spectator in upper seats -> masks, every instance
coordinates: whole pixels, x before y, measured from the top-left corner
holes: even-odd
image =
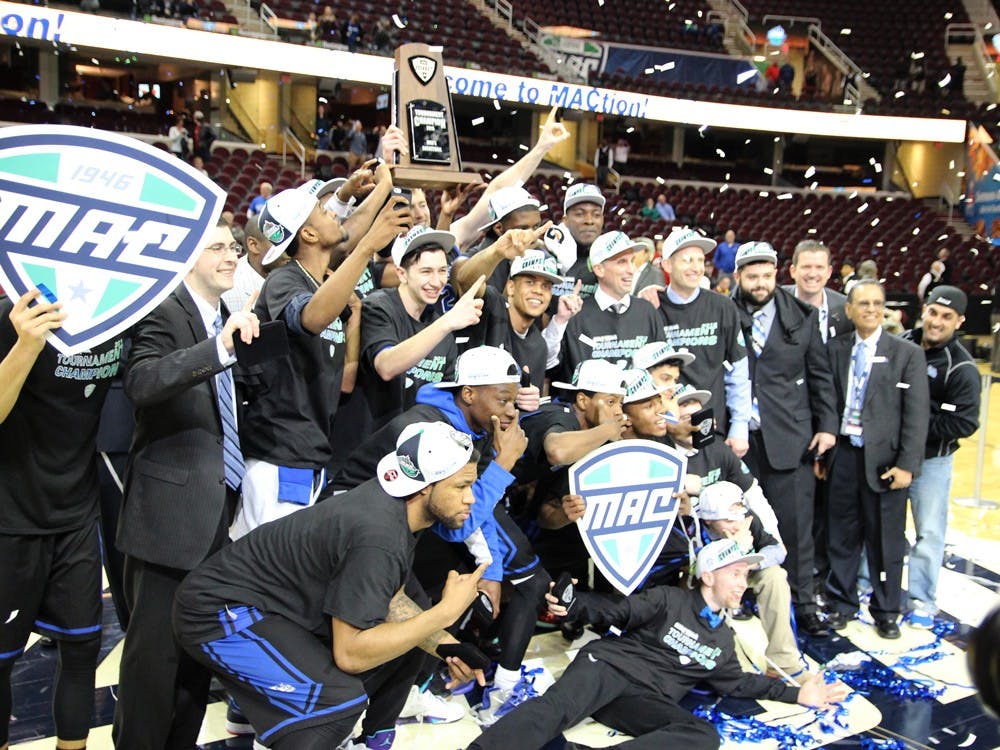
[[[628,158],[631,148],[630,143],[624,137],[620,137],[615,144],[613,149],[614,167],[619,174],[624,175],[626,172]]]
[[[722,274],[732,274],[735,269],[735,257],[739,246],[736,240],[736,236],[733,229],[728,229],[725,234],[724,238],[724,242],[718,244],[713,255],[713,261],[715,269]]]
[[[911,53],[911,60],[909,68],[909,87],[911,92],[918,93],[924,93],[926,85],[926,69],[924,61],[924,53]],[[914,56],[919,54],[919,58]]]
[[[348,151],[349,151],[347,158],[349,171],[353,171],[359,168],[367,157],[368,149],[366,137],[361,120],[355,120],[347,140]]]
[[[786,57],[779,69],[778,80],[778,86],[781,92],[789,95],[791,94],[795,77],[795,70]]]
[[[950,72],[951,77],[948,85],[949,93],[954,96],[964,96],[964,82],[966,67],[961,57],[955,59],[955,63]]]
[[[640,210],[641,217],[646,219],[655,220],[659,218],[659,215],[655,206],[654,198],[650,197],[645,200],[645,204]]]
[[[376,22],[373,38],[373,49],[380,54],[387,54],[391,52],[392,46],[391,28],[389,20],[383,17]]]
[[[943,283],[941,278],[945,270],[945,265],[941,260],[936,260],[931,263],[929,270],[923,275],[918,283],[917,290],[917,296],[922,302],[928,293],[938,286]]]
[[[318,20],[319,28],[319,38],[323,41],[329,42],[336,41],[337,31],[337,20],[335,15],[331,6],[325,6]]]
[[[191,165],[198,171],[203,174],[207,176],[209,174],[205,168],[203,158],[197,154],[192,157]]]
[[[341,34],[343,43],[347,45],[350,52],[355,52],[362,42],[364,32],[360,22],[360,16],[356,13],[352,13],[342,29]]]
[[[194,152],[201,157],[203,163],[211,160],[211,148],[217,136],[210,122],[205,121],[204,113],[197,109],[194,114],[195,127],[194,130]]]
[[[100,9],[100,5],[99,0],[81,0],[80,5],[80,9],[86,12],[97,13]]]
[[[657,201],[655,207],[659,218],[667,222],[673,222],[677,220],[673,206],[667,201],[666,195],[661,193],[657,197]]]
[[[170,128],[168,132],[169,149],[173,155],[184,160],[189,152],[188,136],[188,132],[184,125],[184,116],[178,113],[175,118],[175,123]]]
[[[770,89],[772,90],[778,86],[780,70],[779,66],[776,60],[772,60],[765,71],[765,78],[768,83]]]
[[[848,289],[848,285],[857,280],[857,276],[854,263],[851,259],[845,259],[842,263],[840,271],[840,275],[842,288],[845,294]]]
[[[259,194],[252,199],[247,211],[248,216],[255,216],[261,212],[267,199],[270,197],[273,191],[273,187],[270,182],[262,181],[259,187]]]
[[[605,137],[597,149],[595,153],[594,165],[596,170],[596,182],[599,187],[605,187],[607,183],[608,174],[613,165],[613,158],[614,156],[610,138]]]
[[[700,286],[704,289],[713,289],[716,271],[714,264],[710,259],[705,259],[704,274],[700,282]]]

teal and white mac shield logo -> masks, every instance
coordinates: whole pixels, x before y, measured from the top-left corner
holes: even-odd
[[[686,469],[686,457],[676,450],[652,441],[640,440],[624,440],[596,449],[572,466],[569,471],[570,492],[583,496],[586,505],[585,515],[577,522],[582,539],[597,568],[622,594],[629,595],[644,581],[663,547],[677,514],[679,501],[673,495],[682,488]]]
[[[70,355],[85,351],[121,333],[157,306],[178,285],[195,262],[224,205],[226,194],[206,177],[167,152],[127,136],[76,126],[30,126],[7,127],[0,132],[0,286],[14,299],[41,283],[57,297],[68,317],[61,328],[53,332],[48,340],[63,354]]]

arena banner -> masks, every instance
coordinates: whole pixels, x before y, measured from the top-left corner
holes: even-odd
[[[849,138],[955,142],[965,140],[965,121],[936,118],[904,117],[783,109],[656,96],[549,80],[550,76],[530,78],[467,67],[445,65],[444,72],[451,94],[494,101],[494,105],[534,106],[547,109],[555,106],[596,114],[613,115],[673,123],[751,130]],[[242,67],[386,86],[391,85],[394,65],[391,58],[264,39],[129,20],[0,0],[0,28],[5,35],[58,49],[63,47],[162,57],[169,60],[188,60],[227,67]],[[444,62],[451,60],[448,49],[442,50]]]
[[[62,327],[49,334],[52,345],[66,356],[83,352],[121,333],[157,306],[184,278],[220,216],[226,193],[201,173],[169,153],[120,134],[73,126],[31,125],[0,129],[0,286],[14,299],[37,286],[50,301],[59,300],[67,317]]]
[[[572,466],[569,471],[570,493],[583,496],[587,510],[577,522],[582,539],[597,568],[622,594],[629,595],[643,582],[661,552],[678,512],[679,502],[673,495],[683,487],[687,458],[677,450],[652,441],[640,440],[624,440],[605,445],[593,451]]]

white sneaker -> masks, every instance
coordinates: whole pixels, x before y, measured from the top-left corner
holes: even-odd
[[[432,724],[443,723],[450,723],[458,721],[466,715],[466,710],[460,702],[447,700],[436,695],[429,690],[421,691],[418,686],[412,686],[399,718],[404,719],[415,719]]]

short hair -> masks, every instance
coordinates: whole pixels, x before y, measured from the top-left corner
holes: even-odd
[[[414,251],[405,255],[401,260],[400,265],[405,271],[413,266],[425,252],[447,252],[441,245],[429,244],[420,247]]]
[[[255,214],[247,219],[244,229],[245,236],[248,238],[252,238],[259,243],[263,242],[267,239],[264,236],[260,225],[259,214]]]
[[[215,225],[215,228],[230,228],[230,224],[220,215]]]
[[[874,286],[879,289],[882,293],[883,298],[885,298],[885,290],[881,283],[877,279],[869,278],[858,279],[852,286],[850,290],[847,294],[847,300],[849,303],[853,303],[854,293],[858,288],[865,286]]]
[[[829,248],[822,242],[817,240],[807,239],[797,243],[794,249],[792,259],[792,265],[797,265],[801,253],[806,252],[822,252],[826,254],[828,263],[832,261],[832,254]]]

